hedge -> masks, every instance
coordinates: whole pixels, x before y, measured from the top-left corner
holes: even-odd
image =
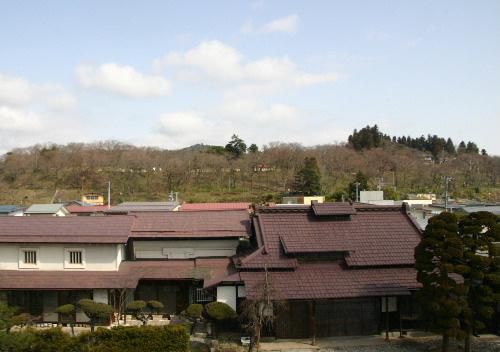
[[[189,352],[189,336],[185,326],[179,325],[134,327],[117,327],[110,329],[99,328],[94,333],[85,333],[77,337],[73,337],[58,328],[43,330],[36,330],[30,329],[20,332],[0,333],[0,352],[134,352],[138,351],[159,352],[167,351],[178,352]]]

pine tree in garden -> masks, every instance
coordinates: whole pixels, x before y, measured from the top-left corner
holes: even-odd
[[[464,283],[468,291],[468,304],[461,317],[462,327],[466,333],[464,351],[471,351],[471,336],[482,331],[495,312],[496,305],[499,300],[499,295],[500,273],[498,269],[498,259],[491,247],[494,242],[500,241],[500,227],[497,216],[488,212],[477,212],[469,215],[460,221],[460,235],[462,239],[464,247],[464,255],[463,260],[464,268],[462,272]]]
[[[456,274],[463,270],[459,263],[463,256],[463,245],[458,232],[457,217],[453,214],[445,212],[431,218],[428,225],[423,234],[423,238],[415,250],[415,254],[417,273],[417,280],[422,284],[422,288],[418,293],[421,309],[421,319],[428,330],[442,335],[442,352],[448,351],[450,338],[462,338],[464,334],[460,326],[460,317],[467,304],[467,288],[457,279]]]

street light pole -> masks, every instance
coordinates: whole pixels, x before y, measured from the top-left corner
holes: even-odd
[[[359,202],[359,187],[360,183],[358,182],[355,183],[356,189],[356,202]]]

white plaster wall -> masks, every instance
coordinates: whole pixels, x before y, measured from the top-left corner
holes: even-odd
[[[116,270],[118,270],[121,262],[126,259],[125,257],[126,253],[125,246],[124,244],[120,244],[116,246],[116,252],[117,250],[116,256],[117,260],[116,261]]]
[[[108,290],[106,289],[93,289],[93,300],[96,302],[108,304]]]
[[[0,244],[0,270],[63,270],[67,271],[72,270],[107,271],[115,271],[118,269],[120,252],[117,247],[122,245],[110,244],[89,245],[71,244],[66,245],[62,244],[26,244]],[[65,248],[81,248],[85,250],[85,260],[86,264],[84,268],[76,268],[64,269],[65,252]],[[33,269],[19,269],[19,248],[37,248],[38,252],[37,259],[39,263],[37,268]]]
[[[235,310],[236,310],[236,297],[237,287],[235,286],[218,286],[217,289],[217,301],[225,303]]]
[[[151,258],[159,258],[163,259],[168,258],[186,258],[209,257],[229,257],[235,255],[239,240],[237,239],[228,239],[224,240],[179,240],[174,241],[170,240],[158,241],[146,241],[134,240],[134,250],[136,258],[140,259]]]

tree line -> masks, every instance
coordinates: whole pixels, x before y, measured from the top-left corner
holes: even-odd
[[[421,136],[417,138],[413,138],[409,136],[392,136],[382,133],[379,129],[377,125],[371,127],[369,125],[359,130],[355,129],[352,134],[348,137],[348,143],[356,150],[360,150],[381,147],[387,144],[395,144],[404,145],[411,148],[430,153],[435,161],[448,155],[453,155],[459,153],[466,153],[479,154],[479,148],[476,143],[469,141],[468,142],[462,141],[456,145],[451,138],[445,138],[434,135]],[[487,155],[486,149],[481,149],[481,155]]]
[[[418,193],[429,192],[440,194],[444,191],[443,176],[451,176],[450,191],[453,197],[479,199],[490,201],[500,200],[499,180],[500,170],[500,158],[472,153],[458,153],[440,162],[430,162],[421,151],[396,143],[388,143],[383,146],[357,150],[347,143],[305,147],[300,144],[273,142],[259,148],[255,145],[248,147],[242,137],[235,135],[224,146],[198,145],[178,150],[170,150],[148,147],[138,147],[114,141],[109,141],[89,144],[75,143],[64,145],[48,144],[13,150],[0,158],[0,203],[26,204],[79,198],[79,194],[91,191],[106,193],[108,180],[112,182],[112,202],[131,200],[165,200],[170,191],[179,192],[182,199],[188,201],[244,201],[259,202],[267,200],[279,201],[281,196],[294,192],[315,193],[320,192],[330,199],[355,198],[352,183],[361,182],[360,190],[382,189],[392,199],[404,198],[407,193]],[[313,168],[304,168],[308,162]]]

